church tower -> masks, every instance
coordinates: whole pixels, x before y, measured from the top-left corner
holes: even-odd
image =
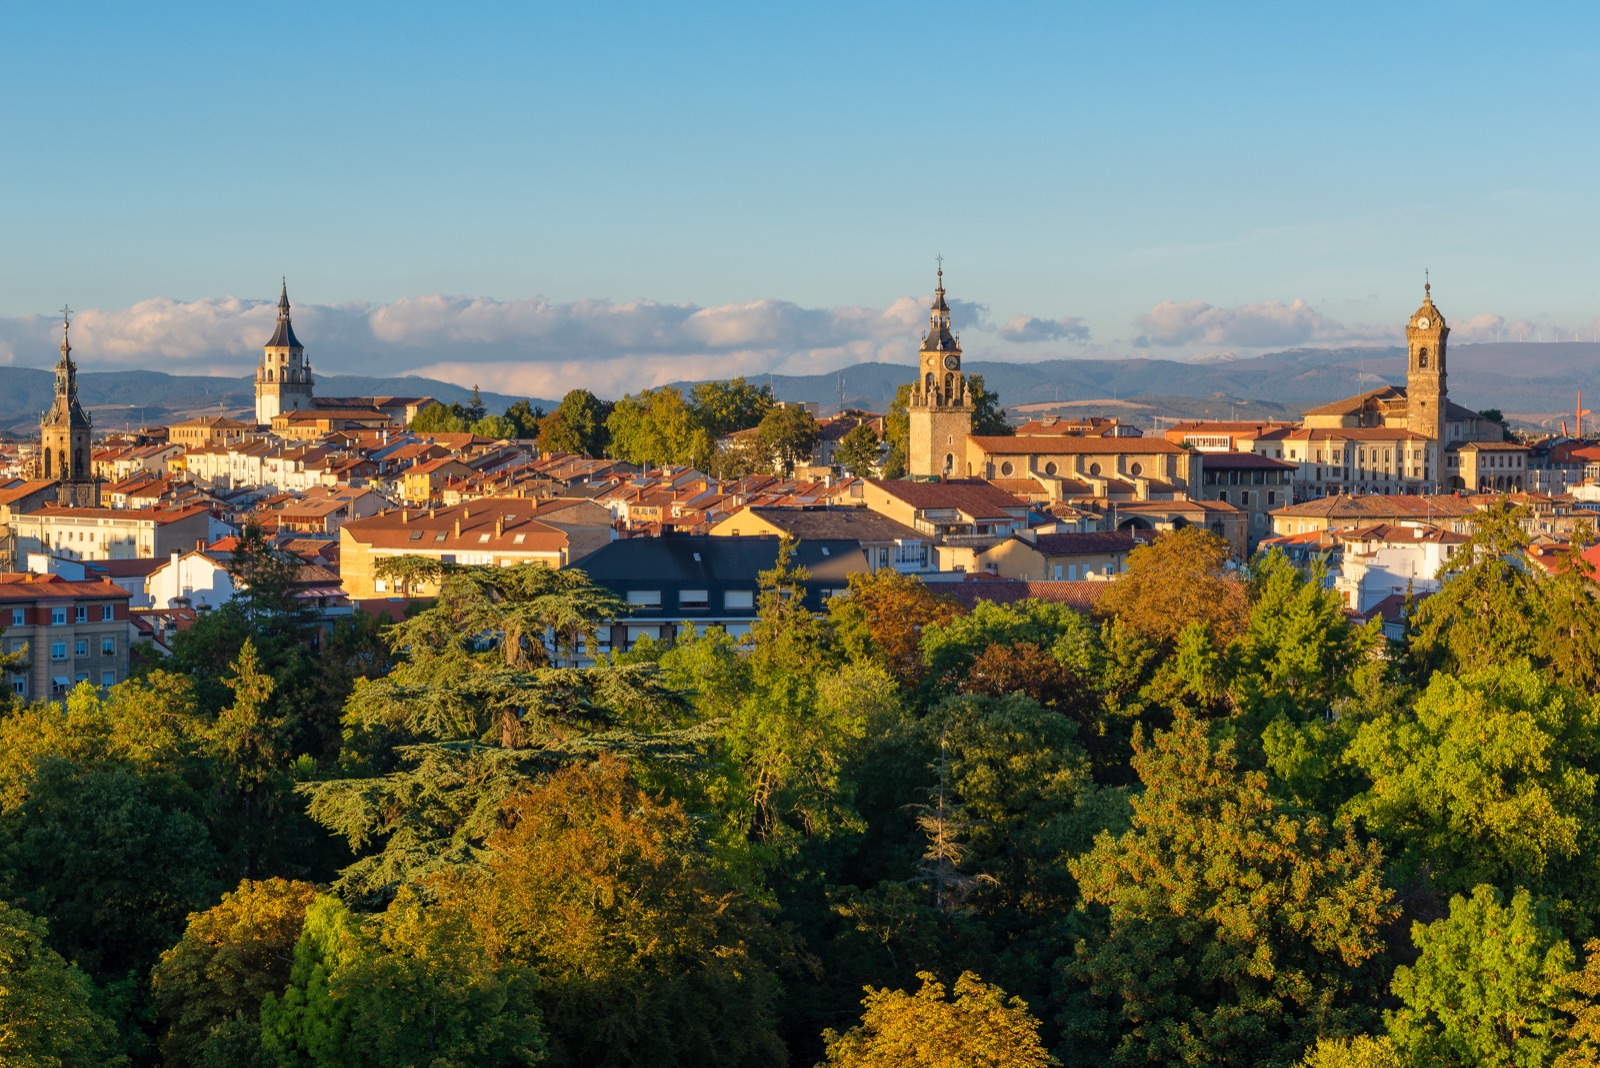
[[[71,348],[68,337],[70,310],[63,309],[63,340],[60,348],[61,356],[55,368],[54,400],[52,406],[41,420],[40,449],[35,468],[37,478],[57,481],[57,502],[65,506],[78,507],[99,507],[99,485],[93,476],[91,446],[91,421],[79,403],[76,379],[76,367],[70,356]]]
[[[907,469],[912,478],[967,478],[966,441],[972,426],[972,413],[968,398],[966,381],[961,369],[961,348],[950,328],[950,313],[943,288],[941,263],[935,297],[930,314],[930,328],[920,348],[919,375],[908,402],[909,434]]]
[[[1406,328],[1409,353],[1407,379],[1407,426],[1411,433],[1438,441],[1438,456],[1441,463],[1444,455],[1448,403],[1446,379],[1446,343],[1449,330],[1442,315],[1431,301],[1431,284],[1425,284],[1425,301],[1411,317]]]
[[[270,425],[273,417],[285,411],[313,408],[313,385],[311,368],[292,329],[285,278],[279,304],[276,330],[264,348],[264,354],[254,380],[256,422],[261,425]]]

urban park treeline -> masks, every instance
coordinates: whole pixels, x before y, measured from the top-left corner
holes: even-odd
[[[1600,612],[1593,573],[1575,551],[1553,571],[1528,565],[1517,513],[1485,512],[1438,593],[1412,606],[1403,640],[1350,622],[1335,594],[1276,554],[1231,571],[1222,542],[1191,527],[1136,550],[1091,617],[1043,600],[963,609],[924,583],[888,571],[857,577],[821,618],[806,612],[788,555],[764,579],[758,623],[740,639],[715,630],[668,647],[645,643],[591,666],[570,666],[621,606],[574,570],[457,568],[444,575],[441,595],[385,628],[365,616],[325,633],[294,609],[290,572],[250,533],[233,564],[246,594],[177,637],[172,655],[104,694],[82,684],[64,703],[11,706],[0,733],[0,1063],[29,1066],[972,1065],[1580,1065],[1600,1058]],[[391,564],[414,580],[424,561]]]

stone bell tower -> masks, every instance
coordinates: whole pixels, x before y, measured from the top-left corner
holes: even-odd
[[[950,330],[950,310],[945,298],[941,262],[934,301],[930,313],[930,328],[920,348],[919,375],[908,402],[909,430],[907,469],[911,478],[966,478],[969,474],[966,456],[967,437],[972,431],[972,412],[961,364],[961,351],[957,337]]]
[[[51,407],[41,419],[40,448],[34,471],[38,478],[57,481],[57,500],[60,505],[73,507],[99,507],[99,484],[93,475],[91,445],[91,420],[79,403],[76,376],[76,366],[72,359],[68,335],[70,324],[70,308],[63,308],[63,338],[60,348],[61,356],[55,368],[54,400]]]
[[[1408,348],[1407,395],[1407,427],[1412,433],[1438,441],[1438,454],[1441,463],[1445,446],[1448,401],[1446,376],[1446,344],[1449,330],[1441,314],[1431,300],[1431,283],[1426,283],[1424,302],[1411,317],[1406,328]]]
[[[304,356],[304,349],[295,336],[292,327],[285,278],[278,308],[278,318],[275,332],[264,348],[264,354],[254,380],[256,422],[264,426],[270,425],[273,417],[285,411],[314,408],[312,374],[309,362]]]

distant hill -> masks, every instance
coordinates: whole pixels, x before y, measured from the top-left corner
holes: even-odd
[[[1150,428],[1158,418],[1296,418],[1305,409],[1387,384],[1404,384],[1406,351],[1399,347],[1380,348],[1300,349],[1247,358],[1193,362],[1145,358],[1056,360],[1023,364],[968,359],[967,371],[983,375],[987,386],[998,392],[1002,405],[1016,413],[1043,413],[1055,409],[1118,415],[1125,421]],[[1492,343],[1450,347],[1449,385],[1452,400],[1477,411],[1495,406],[1520,423],[1553,427],[1575,407],[1579,389],[1600,402],[1600,343]],[[908,365],[860,364],[827,374],[800,376],[759,376],[756,381],[770,381],[782,401],[817,401],[825,412],[838,410],[842,380],[845,406],[885,411],[898,385],[913,376]]]
[[[177,421],[203,414],[222,414],[234,417],[249,417],[254,405],[252,379],[171,375],[152,370],[79,373],[79,397],[99,431]],[[40,414],[50,406],[55,380],[52,371],[26,368],[0,367],[0,431],[29,436],[36,433]],[[430,396],[447,403],[470,399],[471,388],[414,376],[396,377],[327,376],[317,378],[316,393],[325,396]],[[520,398],[482,391],[484,405],[497,414]],[[552,409],[555,402],[535,398],[531,403]]]

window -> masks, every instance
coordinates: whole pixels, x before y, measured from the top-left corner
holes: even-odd
[[[409,536],[409,541],[414,542],[422,540],[423,532],[419,530],[417,531],[412,531]]]
[[[1101,467],[1099,463],[1091,463],[1089,470],[1090,476],[1098,476],[1101,472]]]
[[[436,533],[433,539],[435,543],[443,542],[446,540],[448,532],[444,531],[441,531]]]
[[[14,676],[11,681],[11,688],[13,693],[20,697],[26,697],[27,693],[27,682],[25,677],[21,676]]]
[[[67,657],[67,645],[65,641],[58,641],[51,644],[51,659],[54,661],[64,661]]]
[[[101,618],[103,622],[114,621],[114,605],[110,604],[104,604],[102,608]]]
[[[629,605],[644,607],[654,607],[659,608],[661,604],[661,592],[657,590],[636,590],[627,592],[626,600]]]
[[[111,670],[101,672],[100,685],[104,687],[109,687],[115,684],[116,680],[115,671]]]
[[[1014,467],[1012,463],[1008,461],[1003,462],[1000,469],[1002,476],[1007,477],[1011,476],[1014,471]]]
[[[88,654],[88,643],[87,639],[77,639],[74,643],[74,657],[86,657]]]
[[[20,627],[25,625],[25,609],[13,609],[11,615],[11,625],[14,627]]]
[[[478,537],[479,544],[484,544],[489,542],[491,537],[490,533],[483,533]]]
[[[110,656],[115,655],[116,649],[116,645],[115,638],[110,636],[103,636],[101,642],[101,656]]]
[[[65,676],[52,676],[52,685],[51,690],[52,694],[57,695],[64,694],[70,685],[70,680]]]
[[[67,610],[63,607],[51,608],[51,624],[57,626],[66,624],[67,620]]]
[[[724,602],[725,608],[731,610],[750,609],[754,608],[754,591],[748,590],[727,590],[724,595]]]
[[[1136,477],[1142,474],[1142,465],[1136,462],[1130,465],[1130,473]]]
[[[705,590],[681,590],[678,599],[680,608],[692,610],[702,610],[709,608],[709,593]]]
[[[76,623],[86,623],[88,620],[88,607],[84,605],[76,606],[75,619]]]

